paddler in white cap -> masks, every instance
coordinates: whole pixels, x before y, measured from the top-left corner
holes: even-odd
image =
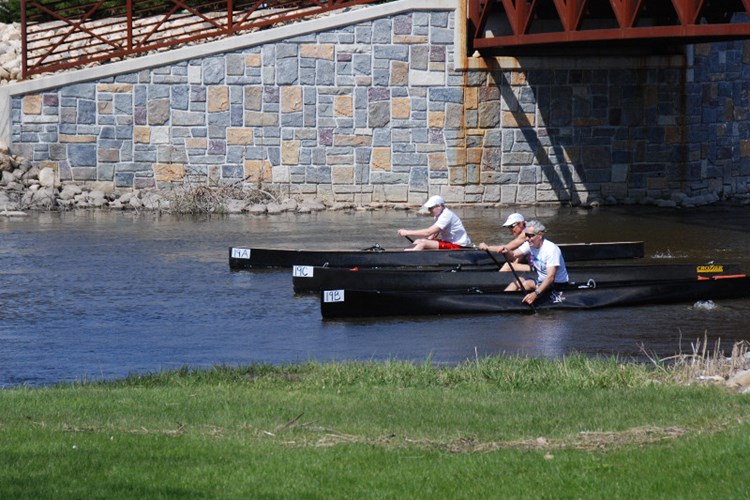
[[[483,242],[476,247],[482,250],[505,254],[513,251],[520,247],[525,241],[524,231],[526,227],[526,222],[524,216],[519,213],[511,213],[503,224],[503,227],[507,227],[511,232],[513,239],[504,245],[491,246]],[[526,263],[525,256],[521,260],[517,259],[513,262],[515,270],[525,272],[531,269]],[[510,270],[507,263],[502,266],[501,271],[506,271]]]
[[[471,246],[471,241],[460,218],[452,211],[446,207],[444,199],[440,196],[435,195],[430,197],[423,206],[434,217],[435,223],[428,228],[415,230],[399,229],[397,235],[408,238],[416,237],[412,245],[404,250],[446,249],[458,249]]]

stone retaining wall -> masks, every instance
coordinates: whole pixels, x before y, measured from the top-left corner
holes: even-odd
[[[245,47],[184,60],[11,96],[11,150],[40,168],[51,167],[61,182],[110,183],[117,189],[168,189],[177,185],[261,184],[290,197],[345,203],[422,203],[429,194],[441,194],[451,203],[533,204],[538,203],[653,203],[688,206],[748,194],[750,135],[747,124],[748,44],[741,42],[703,45],[671,58],[553,58],[532,60],[465,58],[461,41],[463,26],[452,2],[418,4],[413,1],[363,8],[374,16],[335,27],[258,43],[252,34],[235,41]]]

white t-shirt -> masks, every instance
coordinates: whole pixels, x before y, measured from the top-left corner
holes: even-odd
[[[560,248],[551,241],[544,239],[542,245],[538,248],[531,247],[528,241],[524,242],[518,250],[525,254],[530,254],[529,264],[538,272],[537,284],[541,283],[548,275],[547,271],[548,267],[557,267],[557,271],[555,277],[555,283],[561,283],[568,282],[569,279],[566,267]]]
[[[443,241],[453,243],[462,246],[471,246],[471,241],[459,217],[453,212],[445,207],[434,221],[440,229],[438,238]]]

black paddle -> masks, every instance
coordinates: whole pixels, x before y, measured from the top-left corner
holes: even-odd
[[[519,286],[519,291],[525,295],[526,291],[522,281],[517,273],[513,267],[510,261],[505,253],[502,253],[511,271]],[[499,270],[502,269],[502,266],[498,260],[494,256],[488,247],[486,250],[487,253],[496,264]],[[536,313],[536,309],[533,303],[529,303],[530,308]]]

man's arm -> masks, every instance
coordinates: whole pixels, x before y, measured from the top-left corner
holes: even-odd
[[[520,247],[525,241],[525,236],[523,232],[516,237],[504,246],[510,250],[514,250]]]
[[[518,236],[506,244],[505,245],[491,246],[483,242],[478,245],[479,250],[488,250],[493,252],[502,253],[504,254],[508,252],[516,249],[520,247],[525,241],[525,237],[523,233]],[[516,259],[519,257],[513,256],[509,255],[509,258]]]
[[[512,250],[514,249],[508,249],[506,246],[506,252],[501,252],[506,254],[510,261],[524,257],[526,254],[520,250],[518,249]]]
[[[399,236],[412,236],[420,238],[424,238],[433,239],[440,233],[440,227],[434,224],[428,228],[417,230],[398,229]]]

